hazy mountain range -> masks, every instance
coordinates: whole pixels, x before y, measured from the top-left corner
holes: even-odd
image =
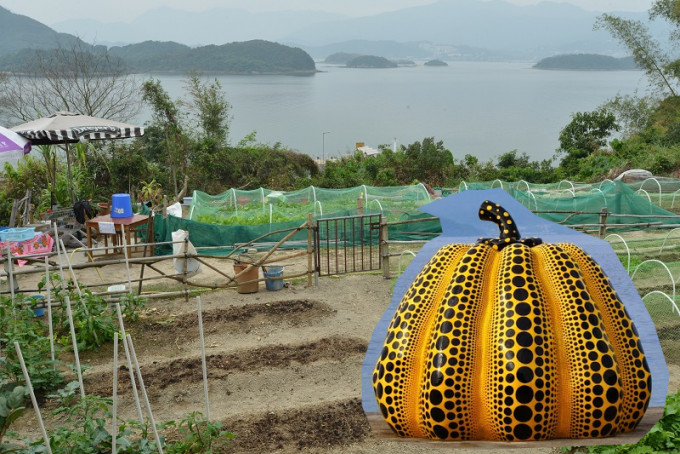
[[[364,17],[346,17],[332,13],[289,11],[252,13],[236,9],[217,9],[201,12],[191,12],[168,8],[153,9],[127,22],[73,20],[48,24],[52,31],[76,36],[88,43],[110,46],[118,46],[149,41],[170,41],[192,46],[229,43],[258,39],[267,40],[302,48],[318,61],[335,52],[381,55],[388,58],[427,58],[490,60],[514,59],[535,60],[563,53],[597,53],[623,57],[626,53],[605,31],[592,31],[598,14],[569,4],[547,2],[521,7],[499,0],[440,0],[435,3]],[[617,12],[624,18],[647,20],[647,13]],[[0,52],[4,51],[2,41],[11,36],[0,20]],[[662,36],[669,28],[662,23],[653,26],[652,33]]]
[[[432,47],[444,48],[474,48],[480,53],[498,57],[535,59],[562,53],[589,53],[622,54],[622,49],[605,31],[592,31],[598,13],[587,11],[569,4],[547,2],[521,7],[499,0],[490,1],[468,0],[441,0],[435,3],[366,17],[351,18],[329,13],[289,11],[253,13],[235,9],[218,9],[202,12],[190,12],[166,8],[154,9],[127,23],[111,23],[75,20],[50,24],[57,31],[76,35],[87,41],[102,44],[141,42],[147,40],[173,41],[189,45],[219,44],[252,39],[264,39],[301,47],[317,60],[337,51],[362,52],[357,47],[372,41],[393,41],[399,43],[429,43],[431,48],[427,53],[432,57]],[[646,20],[647,13],[616,13],[625,18]],[[659,23],[653,31],[659,32],[668,28]],[[407,57],[412,55],[401,54],[397,57]]]

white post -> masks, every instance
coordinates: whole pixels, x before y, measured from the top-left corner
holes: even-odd
[[[205,401],[206,411],[206,419],[210,421],[210,410],[208,388],[208,382],[207,371],[206,358],[204,336],[203,326],[202,319],[202,313],[200,296],[196,297],[197,304],[198,320],[200,343],[201,347],[203,380]]]
[[[50,454],[52,452],[50,447],[49,438],[47,435],[40,411],[30,379],[24,360],[19,344],[16,340],[14,344],[17,355],[19,359],[26,384],[30,394],[31,399],[39,424],[40,428],[47,451]]]

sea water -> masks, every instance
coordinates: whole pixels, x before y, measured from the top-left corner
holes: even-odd
[[[231,108],[229,139],[233,145],[255,130],[258,142],[284,146],[320,159],[338,157],[353,152],[358,141],[375,149],[380,145],[395,146],[406,145],[430,137],[441,140],[458,160],[471,153],[482,160],[493,159],[506,151],[516,150],[538,160],[552,157],[558,147],[559,132],[570,122],[573,114],[592,110],[618,94],[627,95],[646,91],[647,83],[642,71],[549,71],[533,69],[532,62],[451,62],[445,67],[414,66],[385,69],[355,69],[317,63],[320,72],[312,76],[259,75],[255,76],[204,76],[206,82],[218,79]],[[174,100],[185,96],[183,76],[140,75],[140,77],[157,79]],[[148,109],[137,120],[142,123],[151,117]]]

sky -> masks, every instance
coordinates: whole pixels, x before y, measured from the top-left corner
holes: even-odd
[[[94,19],[104,22],[125,22],[148,10],[164,6],[182,10],[199,11],[215,8],[237,8],[255,12],[262,11],[293,10],[312,10],[332,12],[349,16],[366,16],[399,9],[432,3],[436,0],[279,0],[104,0],[0,0],[1,6],[15,13],[25,15],[48,25],[71,19]],[[599,11],[647,11],[654,0],[560,0],[588,10]],[[524,6],[537,3],[541,0],[504,0],[514,4]]]

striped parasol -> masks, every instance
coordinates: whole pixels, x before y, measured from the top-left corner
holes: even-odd
[[[95,117],[64,111],[60,111],[51,115],[12,127],[11,130],[30,140],[33,145],[43,145],[82,142],[97,140],[122,139],[143,136],[144,128],[103,118]]]

